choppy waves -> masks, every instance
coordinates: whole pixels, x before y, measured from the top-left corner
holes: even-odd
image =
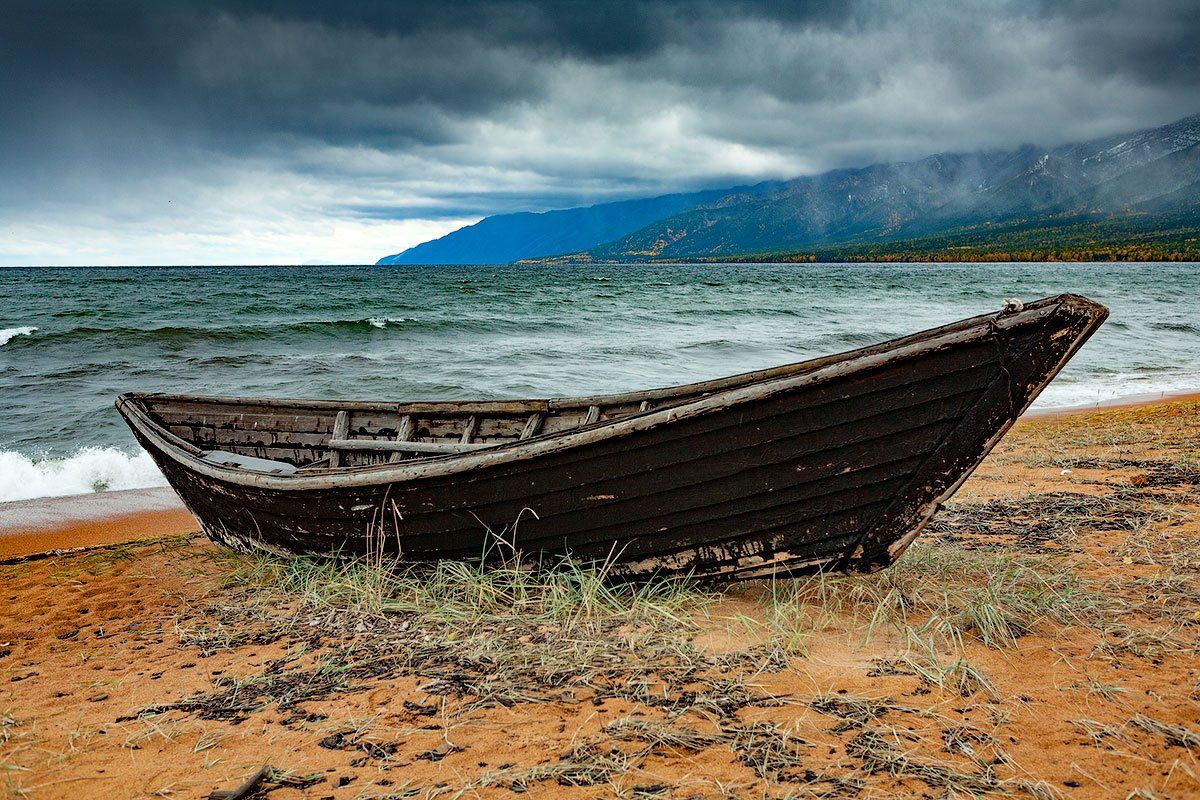
[[[68,457],[36,460],[20,453],[0,450],[0,502],[43,497],[82,494],[100,491],[164,486],[167,482],[145,451],[132,455],[112,447],[84,447]]]
[[[37,327],[27,326],[25,327],[17,327],[4,329],[0,329],[0,346],[3,346],[13,339],[19,336],[30,336],[38,330]]]
[[[853,349],[1000,307],[1003,297],[1034,298],[1073,290],[1111,306],[1113,316],[1036,402],[1039,409],[1097,404],[1118,398],[1200,389],[1200,312],[1191,300],[1200,290],[1197,265],[710,265],[703,267],[595,265],[577,268],[374,267],[0,270],[0,296],[5,296],[0,341],[0,500],[155,485],[163,480],[136,446],[111,404],[116,393],[133,390],[258,396],[455,399],[527,397],[612,392],[695,381]]]

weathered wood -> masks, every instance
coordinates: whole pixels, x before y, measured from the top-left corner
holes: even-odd
[[[490,443],[433,442],[366,439],[330,439],[327,446],[335,451],[366,451],[428,453],[457,453],[490,448],[498,446]]]
[[[506,417],[480,417],[478,431],[474,440],[486,442],[495,441],[509,441],[519,439],[528,417]]]
[[[337,412],[333,427],[331,439],[343,440],[347,437],[349,429],[349,411],[342,410]],[[342,454],[336,449],[330,453],[330,466],[335,468],[341,465],[342,459]]]
[[[264,765],[241,785],[231,791],[219,790],[211,792],[208,796],[208,800],[244,800],[257,793],[260,786],[271,774],[272,768],[268,765]]]
[[[140,394],[148,408],[189,406],[198,410],[224,411],[233,408],[250,413],[276,413],[279,409],[300,410],[306,412],[321,412],[331,417],[339,411],[414,414],[439,413],[468,415],[472,413],[483,414],[503,413],[521,415],[537,411],[548,411],[549,400],[450,401],[397,403],[386,401],[360,401],[208,396],[161,393]]]
[[[331,452],[322,458],[316,459],[306,464],[302,469],[308,469],[308,470],[324,468],[330,466],[333,453]]]
[[[401,413],[420,415],[428,414],[491,415],[508,415],[521,416],[536,411],[548,411],[548,400],[518,400],[520,401],[426,402],[404,403],[394,407]]]
[[[539,412],[535,412],[528,417],[525,426],[520,435],[520,440],[528,439],[538,434],[541,429],[544,419],[544,415]]]
[[[415,433],[416,427],[412,414],[406,414],[402,417],[396,438],[397,442],[408,442],[412,440]],[[405,452],[398,450],[389,456],[389,463],[396,463],[404,459]]]
[[[594,397],[505,402],[404,404],[122,395],[117,409],[213,539],[233,547],[312,552],[366,552],[370,534],[406,559],[471,558],[494,547],[497,532],[532,558],[609,559],[613,579],[678,574],[724,580],[826,569],[877,569],[895,560],[935,509],[971,472],[1018,415],[1105,319],[1105,309],[1083,298],[1064,295],[1032,303],[1020,311],[985,315],[849,353],[677,387]],[[280,460],[302,467],[296,475],[270,475],[204,462],[202,448]]]

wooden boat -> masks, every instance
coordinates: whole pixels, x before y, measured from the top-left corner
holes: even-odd
[[[1011,301],[1003,310],[843,354],[683,386],[586,397],[470,402],[360,402],[258,399],[131,393],[116,400],[120,412],[212,540],[236,549],[318,553],[386,551],[406,559],[474,558],[512,548],[527,558],[571,557],[607,561],[615,578],[678,574],[722,581],[821,570],[874,571],[891,563],[1107,316],[1106,308],[1083,297],[1060,294],[1025,306]]]

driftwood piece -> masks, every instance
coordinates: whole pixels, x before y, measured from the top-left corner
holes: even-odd
[[[268,765],[264,765],[240,786],[232,790],[215,790],[208,795],[209,800],[243,800],[251,796],[271,774],[272,768]]]

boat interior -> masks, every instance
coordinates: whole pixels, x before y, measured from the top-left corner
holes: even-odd
[[[853,354],[834,356],[685,385],[620,394],[528,400],[505,400],[466,402],[410,402],[291,400],[142,393],[125,395],[120,402],[130,402],[186,449],[214,463],[255,471],[282,474],[349,468],[445,456],[596,425],[760,381],[810,371]]]
[[[161,395],[144,395],[136,399],[152,421],[217,463],[258,471],[285,473],[362,466],[447,455],[499,445],[612,420],[651,409],[653,401],[575,404],[551,400],[415,403],[280,401]]]

